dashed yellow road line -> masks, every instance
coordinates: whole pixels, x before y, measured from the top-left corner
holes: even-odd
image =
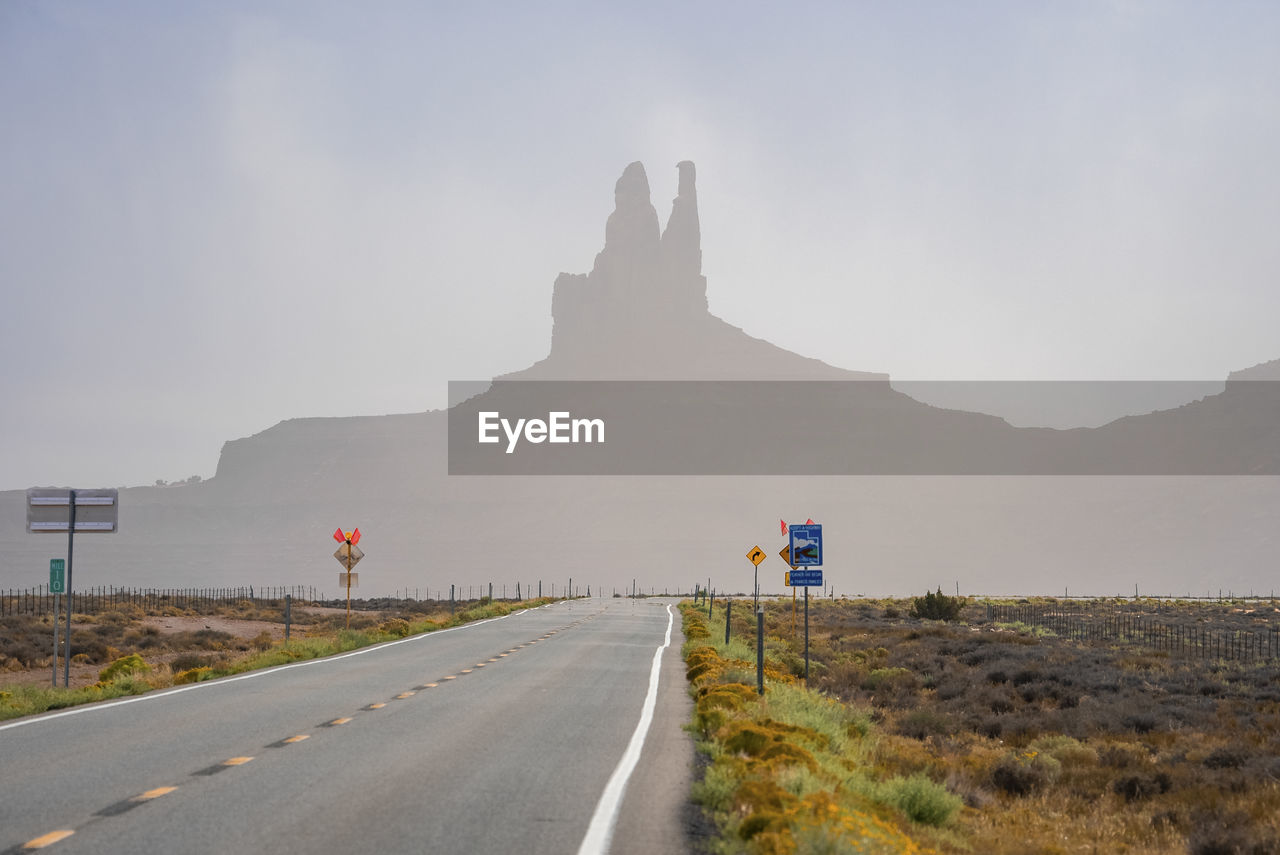
[[[467,674],[472,673],[474,669],[462,669],[459,674]]]
[[[450,675],[442,678],[442,680],[453,680],[457,679],[456,675]]]
[[[309,738],[309,734],[301,734],[286,738],[282,742],[286,744],[292,744],[301,742]]]
[[[334,726],[341,725],[348,723],[353,720],[351,717],[342,717],[329,722],[329,724]]]
[[[163,796],[176,790],[177,786],[165,786],[149,790],[137,796],[133,797],[132,801],[141,802],[152,800]]]
[[[487,663],[478,663],[474,666],[477,668],[481,668],[486,667]]]
[[[498,657],[493,657],[486,661],[489,662],[494,662],[498,661]]]
[[[416,694],[416,692],[411,690],[400,693],[396,697],[396,699],[405,699],[410,697]]]
[[[24,844],[21,848],[25,850],[36,850],[44,848],[73,835],[75,831],[69,830],[56,830],[36,838]]]
[[[377,710],[382,708],[386,706],[386,702],[378,702],[376,703],[372,703],[367,706],[366,709],[371,710]]]
[[[198,771],[192,774],[204,776],[210,776],[222,772],[229,768],[246,764],[254,759],[252,756],[243,756],[239,757],[234,757],[210,767]]]
[[[421,689],[433,688],[438,687],[439,684],[435,682],[430,682],[432,683],[427,683],[422,685]]]

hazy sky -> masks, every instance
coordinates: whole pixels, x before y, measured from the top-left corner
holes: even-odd
[[[1262,3],[646,3],[627,13],[602,4],[57,2],[0,1],[0,355],[0,490],[38,485],[119,486],[213,474],[221,444],[292,417],[420,411],[445,404],[447,382],[522,369],[549,350],[551,287],[558,271],[587,272],[601,246],[615,180],[629,161],[643,160],[664,223],[682,158],[696,161],[710,310],[752,334],[840,366],[919,379],[1209,379],[1280,356],[1280,167],[1280,4]]]

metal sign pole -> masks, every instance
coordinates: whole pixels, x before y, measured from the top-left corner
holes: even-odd
[[[809,587],[805,585],[805,681],[807,686],[809,678],[809,673],[810,669],[809,662]]]
[[[66,575],[67,610],[65,638],[64,665],[64,687],[69,688],[69,667],[71,655],[71,615],[73,608],[72,563],[73,543],[76,513],[76,490],[72,489],[69,493],[68,540]]]
[[[58,655],[59,639],[59,624],[61,617],[60,611],[61,601],[61,594],[55,594],[55,618],[53,624],[53,649],[52,672],[52,687],[57,688]]]
[[[759,696],[764,694],[764,645],[763,641],[764,619],[764,614],[763,610],[757,610],[756,614],[757,622],[757,688]]]

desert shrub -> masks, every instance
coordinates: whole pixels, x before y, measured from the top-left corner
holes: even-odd
[[[1028,749],[1051,757],[1066,767],[1092,766],[1098,764],[1098,754],[1094,749],[1067,735],[1055,734],[1038,738],[1029,745]]]
[[[1225,746],[1214,750],[1204,759],[1204,766],[1211,769],[1236,769],[1245,765],[1250,758],[1251,753],[1248,749],[1241,746]]]
[[[1016,705],[1012,699],[1006,695],[995,692],[990,692],[985,695],[983,700],[989,709],[993,712],[999,714],[1007,713],[1013,711]]]
[[[257,650],[262,651],[269,650],[274,644],[274,638],[271,632],[267,630],[264,630],[249,641],[250,646]]]
[[[71,648],[74,652],[73,659],[78,655],[83,655],[86,662],[95,663],[102,663],[108,661],[108,647],[106,643],[90,631],[77,629],[72,631],[71,642]]]
[[[991,775],[992,784],[999,790],[1014,796],[1025,796],[1043,790],[1057,777],[1061,767],[1057,762],[1050,757],[1032,752],[1019,755],[1010,754],[1004,757],[992,768]]]
[[[885,784],[883,794],[886,801],[900,810],[914,822],[938,827],[946,825],[963,804],[961,799],[922,773],[905,778],[894,779]]]
[[[914,675],[905,668],[897,667],[877,668],[868,673],[862,684],[862,688],[867,691],[876,691],[902,685],[914,687],[915,681]]]
[[[199,682],[210,677],[213,669],[207,666],[201,666],[178,671],[174,674],[173,681],[176,684],[185,684]]]
[[[99,672],[99,682],[108,683],[120,676],[142,672],[151,671],[150,667],[136,652],[117,659]]]
[[[1111,745],[1099,752],[1098,757],[1101,765],[1111,768],[1122,769],[1144,764],[1146,759],[1141,755],[1141,750],[1120,745]]]
[[[130,604],[121,608],[103,613],[97,617],[97,622],[101,624],[110,625],[127,625],[132,623],[136,619],[143,617],[142,610]]]
[[[169,638],[169,644],[173,647],[183,649],[193,648],[208,650],[223,650],[228,648],[235,639],[230,633],[208,628],[193,631],[189,630],[175,633]]]
[[[1012,678],[1013,685],[1017,686],[1021,686],[1032,682],[1038,680],[1041,676],[1039,672],[1033,669],[1023,669],[1016,673]]]
[[[1193,818],[1193,828],[1188,840],[1188,851],[1193,855],[1269,855],[1280,850],[1280,840],[1263,830],[1255,828],[1247,815],[1236,812],[1226,814],[1210,813],[1200,814]]]
[[[407,620],[400,618],[394,618],[384,622],[379,626],[379,630],[386,634],[401,637],[405,637],[409,635],[411,631],[411,627]]]
[[[891,604],[886,606],[883,613],[883,617],[887,620],[895,620],[901,618],[901,611],[895,606]]]
[[[954,729],[948,717],[928,709],[918,709],[905,714],[897,723],[897,732],[901,734],[921,741],[935,735],[949,735]]]
[[[923,597],[913,598],[913,605],[910,613],[911,617],[923,619],[951,621],[957,620],[966,602],[966,598],[949,596],[942,593],[940,588],[935,592],[929,592]]]
[[[1172,786],[1172,779],[1166,772],[1159,772],[1153,775],[1129,775],[1113,780],[1112,791],[1123,796],[1126,802],[1130,803],[1168,792]]]
[[[1124,716],[1121,720],[1122,726],[1139,734],[1145,734],[1150,732],[1156,728],[1157,724],[1157,719],[1152,715],[1148,713],[1132,713]]]
[[[183,653],[174,658],[170,663],[170,668],[175,674],[179,672],[210,665],[212,661],[210,657],[203,655],[191,653]]]

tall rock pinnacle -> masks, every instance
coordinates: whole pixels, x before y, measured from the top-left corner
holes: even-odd
[[[677,166],[679,173],[678,194],[674,201],[671,214],[661,240],[661,245],[664,273],[669,279],[688,284],[692,292],[701,298],[701,304],[705,308],[705,280],[701,274],[700,228],[697,202],[695,165],[690,161],[681,161]]]
[[[605,245],[597,255],[590,274],[561,274],[556,281],[552,304],[554,323],[552,352],[586,359],[632,340],[636,346],[663,336],[691,336],[693,328],[708,321],[705,278],[701,274],[700,234],[693,162],[679,163],[679,189],[665,233],[660,233],[658,217],[650,199],[650,189],[645,169],[639,161],[628,165],[614,186],[615,206],[606,223]]]
[[[606,223],[604,246],[596,256],[590,274],[561,273],[555,281],[552,299],[553,329],[551,351],[545,359],[523,371],[506,376],[513,379],[685,379],[704,378],[763,379],[888,379],[884,376],[848,372],[783,350],[748,334],[709,313],[706,278],[702,275],[699,214],[694,163],[678,162],[678,189],[665,230],[660,231],[645,169],[638,161],[627,166],[614,187],[615,206]]]
[[[639,161],[627,166],[615,186],[615,208],[606,222],[605,246],[597,256],[590,276],[601,291],[625,300],[628,292],[638,288],[647,289],[657,270],[660,241],[658,216],[650,200],[650,190],[645,169]]]

